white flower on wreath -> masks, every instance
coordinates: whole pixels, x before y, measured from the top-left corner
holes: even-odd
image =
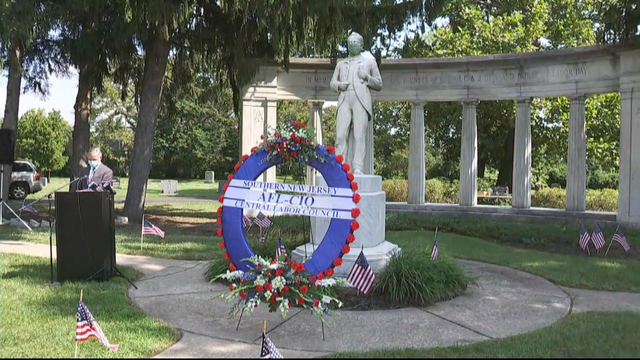
[[[316,281],[315,285],[320,287],[325,286],[333,286],[337,283],[335,279],[329,278],[324,278],[326,279],[316,280]]]
[[[284,287],[286,283],[286,279],[285,279],[281,276],[277,276],[279,277],[275,277],[272,281],[272,286],[277,289],[280,290]]]

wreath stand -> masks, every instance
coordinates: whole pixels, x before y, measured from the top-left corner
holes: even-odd
[[[237,323],[235,331],[238,331],[245,309],[244,307],[243,307],[240,314],[239,319]],[[321,322],[322,338],[324,342],[325,340],[324,321]],[[302,181],[303,179],[302,168],[303,170],[303,165],[301,162],[300,167],[300,176],[297,181]],[[305,225],[307,220],[303,221],[303,237],[305,237],[306,239],[307,234]],[[265,240],[263,243],[263,247],[266,242],[266,238],[269,232],[270,232],[270,228],[265,235]],[[312,229],[311,224],[309,218],[309,227],[311,233]],[[284,181],[286,182],[287,178],[286,179],[286,175]],[[305,246],[305,250],[306,252],[306,248]],[[305,256],[306,258],[306,254],[305,252]]]

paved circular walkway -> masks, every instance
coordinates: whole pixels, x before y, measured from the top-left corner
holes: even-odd
[[[561,288],[540,277],[505,267],[464,260],[458,260],[468,273],[476,279],[478,286],[472,286],[458,298],[425,308],[369,311],[334,311],[328,318],[324,342],[320,322],[306,310],[294,309],[284,320],[279,313],[272,314],[261,308],[250,317],[245,314],[236,332],[237,318],[228,319],[229,305],[215,296],[226,290],[224,285],[208,283],[204,278],[207,262],[173,260],[118,254],[118,265],[135,267],[146,274],[135,283],[138,288],[129,287],[129,295],[135,305],[150,316],[159,318],[182,331],[184,337],[157,357],[252,357],[259,356],[262,322],[267,319],[268,335],[285,357],[314,357],[341,351],[358,351],[404,347],[431,347],[470,343],[521,334],[550,325],[573,311],[606,310],[625,310],[640,311],[640,294],[613,293]],[[0,251],[49,257],[49,246],[13,241],[0,241]]]

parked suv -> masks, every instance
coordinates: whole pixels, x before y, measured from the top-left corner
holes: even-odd
[[[40,173],[36,166],[31,162],[27,160],[15,160],[13,164],[11,176],[11,182],[9,186],[9,199],[22,200],[29,194],[38,192],[42,190],[42,185],[40,181]]]

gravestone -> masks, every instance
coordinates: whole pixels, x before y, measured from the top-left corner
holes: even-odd
[[[161,180],[161,194],[166,195],[176,195],[178,191],[178,181],[176,180]]]
[[[205,178],[204,182],[207,183],[213,183],[214,181],[214,172],[212,171],[206,171],[205,174]]]
[[[224,193],[224,185],[228,183],[230,181],[226,180],[219,180],[218,183],[218,193]]]
[[[46,187],[48,184],[48,179],[46,177],[42,177],[40,180],[41,183],[43,187]]]

